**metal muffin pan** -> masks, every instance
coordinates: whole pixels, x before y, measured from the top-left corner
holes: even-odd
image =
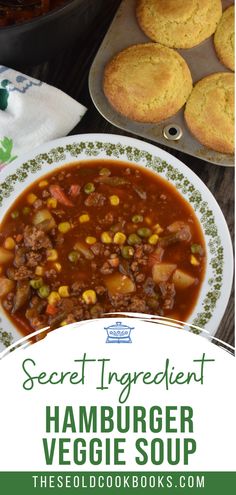
[[[192,136],[185,123],[184,116],[184,106],[176,115],[157,124],[144,124],[133,121],[123,116],[114,110],[107,100],[103,92],[103,76],[105,65],[115,54],[133,44],[151,42],[140,29],[136,19],[135,10],[136,0],[123,0],[105,37],[101,45],[91,68],[89,78],[89,88],[92,99],[96,107],[105,119],[117,127],[145,138],[196,157],[214,164],[229,167],[234,165],[234,156],[213,151],[202,145]],[[218,59],[216,55],[212,36],[194,48],[178,50],[186,61],[190,69],[194,83],[206,76],[215,72],[230,72]],[[232,0],[222,0],[223,10],[232,4]]]

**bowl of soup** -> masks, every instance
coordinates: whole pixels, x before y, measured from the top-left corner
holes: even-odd
[[[51,58],[66,48],[77,39],[81,38],[90,29],[95,17],[104,6],[105,0],[101,2],[95,2],[92,0],[11,0],[7,1],[0,1],[0,58],[1,64],[8,65],[15,68],[22,68],[22,66],[38,64]]]
[[[68,137],[49,143],[5,168],[1,174],[0,199],[0,291],[2,328],[8,328],[14,339],[46,327],[53,329],[78,321],[102,317],[117,312],[153,315],[188,323],[196,331],[203,329],[211,335],[215,333],[226,308],[230,293],[233,270],[232,247],[227,225],[220,209],[214,198],[199,178],[179,160],[159,148],[135,139],[102,134],[90,134]]]

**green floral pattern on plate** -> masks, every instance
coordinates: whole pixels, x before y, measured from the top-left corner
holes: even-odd
[[[12,336],[11,332],[8,332],[0,328],[0,342],[3,346],[8,347],[12,344],[13,340],[13,336]],[[1,319],[0,321],[1,323]]]
[[[213,212],[208,206],[207,202],[203,201],[201,193],[181,172],[172,165],[158,157],[153,156],[152,154],[132,146],[125,146],[119,143],[115,144],[98,141],[92,142],[88,141],[84,142],[74,143],[54,148],[47,153],[39,154],[35,158],[24,163],[17,169],[15,173],[8,176],[0,186],[0,207],[5,199],[3,198],[8,198],[14,190],[14,185],[19,181],[23,183],[28,176],[28,173],[35,173],[41,170],[45,164],[53,164],[58,163],[67,159],[68,155],[74,159],[79,159],[82,154],[88,157],[98,157],[101,153],[106,155],[107,158],[115,158],[140,163],[156,172],[161,174],[168,180],[172,181],[178,190],[185,195],[195,211],[199,213],[202,226],[205,233],[209,238],[208,247],[212,257],[210,262],[213,274],[208,281],[209,289],[203,302],[201,311],[196,316],[191,325],[203,328],[211,318],[218,299],[220,298],[223,276],[224,252]],[[10,345],[12,338],[5,335],[8,333],[0,329],[0,341],[6,343],[3,345]],[[200,330],[194,329],[193,333],[200,333]]]

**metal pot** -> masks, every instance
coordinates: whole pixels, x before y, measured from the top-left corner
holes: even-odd
[[[51,58],[62,51],[78,37],[82,35],[87,29],[96,15],[102,7],[103,2],[95,0],[69,0],[65,5],[49,12],[48,14],[34,18],[33,20],[18,24],[0,28],[0,64],[16,68],[24,65],[36,65]]]

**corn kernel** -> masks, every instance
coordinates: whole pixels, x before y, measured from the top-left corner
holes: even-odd
[[[50,261],[56,261],[58,258],[58,254],[57,250],[53,249],[48,249],[47,252],[47,260]]]
[[[120,201],[119,197],[116,195],[111,195],[109,198],[111,205],[115,206],[119,205]]]
[[[94,290],[85,290],[82,295],[82,299],[84,300],[86,304],[95,304],[97,300],[96,293]]]
[[[159,236],[156,234],[154,234],[150,236],[148,240],[149,244],[152,245],[156,245],[159,239]]]
[[[56,208],[57,206],[57,200],[54,198],[48,198],[47,201],[47,206],[50,208]]]
[[[151,225],[152,221],[150,217],[145,217],[145,221],[147,225]]]
[[[49,295],[47,299],[49,304],[52,305],[56,305],[56,304],[61,298],[57,291],[52,291]]]
[[[59,231],[64,234],[71,230],[71,224],[68,222],[61,222],[60,224],[59,222],[58,229]]]
[[[67,286],[60,286],[58,290],[58,292],[60,296],[60,297],[64,298],[69,297],[70,293],[69,295],[69,287]]]
[[[48,185],[48,181],[47,180],[43,180],[39,182],[38,186],[41,188],[43,188],[47,186]]]
[[[57,263],[53,263],[55,264],[53,265],[57,272],[61,272],[62,267],[60,263],[59,262],[55,262]]]
[[[112,243],[112,238],[109,232],[103,232],[101,235],[101,241],[106,244],[108,244]]]
[[[60,327],[66,326],[68,324],[66,320],[65,320],[60,323]]]
[[[95,237],[91,236],[87,236],[85,240],[87,244],[92,245],[96,243],[97,241],[97,239]]]
[[[35,274],[39,276],[42,276],[44,274],[44,270],[42,266],[37,266],[35,270]]]
[[[10,250],[14,249],[15,245],[15,242],[13,238],[12,237],[8,237],[5,239],[4,246],[5,248]]]
[[[155,233],[158,234],[162,233],[164,229],[157,223],[158,224],[155,224],[152,228]]]
[[[199,266],[200,263],[194,255],[191,255],[190,258],[190,263],[194,266]]]
[[[90,218],[91,217],[87,214],[84,214],[80,216],[79,219],[80,223],[84,223],[89,222]]]
[[[32,205],[37,199],[37,196],[33,193],[31,193],[27,195],[27,202]]]
[[[11,214],[12,219],[15,219],[19,217],[19,212],[17,209],[15,212],[14,210]]]
[[[121,245],[125,243],[126,239],[127,238],[125,234],[121,232],[117,232],[114,237],[113,241],[116,245],[117,244]]]

